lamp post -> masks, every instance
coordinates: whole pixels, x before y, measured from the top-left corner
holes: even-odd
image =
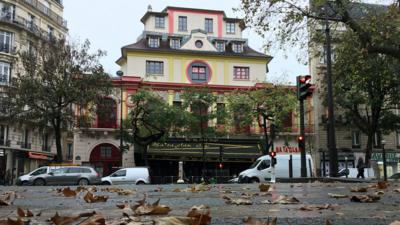
[[[120,144],[119,148],[121,157],[121,165],[122,167],[123,159],[122,155],[123,153],[123,138],[122,140],[123,132],[123,97],[123,84],[122,80],[123,76],[123,71],[120,70],[116,72],[117,76],[121,77],[120,78]]]
[[[386,141],[384,140],[381,141],[382,148],[382,152],[383,166],[384,177],[384,181],[387,181],[387,173],[386,158],[386,152],[384,147],[386,143]]]

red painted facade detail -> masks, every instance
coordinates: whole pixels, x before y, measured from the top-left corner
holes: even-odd
[[[172,10],[168,9],[168,18],[169,30],[169,34],[173,34],[174,32],[174,10]]]
[[[103,144],[97,145],[92,151],[90,155],[90,159],[89,162],[104,176],[106,176],[113,172],[116,168],[121,166],[121,155],[119,152],[117,147],[111,144],[105,143]]]
[[[222,14],[220,14],[216,17],[218,18],[217,23],[218,38],[221,38],[222,36],[222,23],[223,17],[222,19]]]

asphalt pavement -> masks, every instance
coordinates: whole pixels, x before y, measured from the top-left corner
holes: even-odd
[[[244,224],[243,219],[250,216],[262,220],[277,217],[277,224],[293,225],[308,224],[324,224],[328,218],[334,225],[349,224],[384,224],[388,225],[395,220],[400,220],[400,193],[394,191],[400,188],[400,184],[393,183],[386,189],[379,189],[373,188],[371,183],[315,183],[274,183],[268,194],[261,193],[258,184],[233,184],[209,185],[210,190],[195,192],[190,191],[191,185],[182,184],[160,185],[142,185],[98,186],[95,195],[109,195],[107,202],[93,203],[86,203],[83,199],[84,192],[79,193],[76,197],[65,197],[54,189],[64,187],[28,187],[0,186],[0,195],[8,191],[16,191],[18,198],[9,206],[0,206],[0,218],[16,218],[17,207],[30,210],[35,214],[41,212],[41,216],[31,219],[31,224],[48,224],[47,219],[53,216],[57,211],[60,215],[67,216],[76,215],[80,213],[95,211],[100,213],[109,221],[122,217],[123,210],[117,208],[116,205],[126,202],[133,203],[147,196],[147,200],[150,204],[160,198],[160,204],[169,206],[172,210],[168,216],[185,216],[192,206],[204,204],[210,206],[211,225],[230,224]],[[352,195],[379,194],[381,200],[371,203],[362,203],[349,201]],[[284,195],[300,200],[298,204],[265,204],[266,200],[273,201]],[[234,205],[225,203],[227,198],[235,199],[245,195],[253,203],[250,205]],[[107,187],[115,187],[130,190],[135,190],[135,194],[123,195],[100,190]],[[368,191],[364,193],[358,193],[350,192],[350,189],[357,187],[368,187]],[[327,193],[345,195],[349,196],[344,198],[332,198]],[[143,216],[143,220],[155,218],[153,216]]]

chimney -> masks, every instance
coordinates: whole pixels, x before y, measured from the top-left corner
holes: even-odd
[[[150,12],[152,12],[152,6],[150,5],[148,5],[147,11]]]

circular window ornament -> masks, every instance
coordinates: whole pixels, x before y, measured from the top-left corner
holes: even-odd
[[[195,60],[190,63],[187,68],[187,77],[191,84],[192,83],[198,84],[203,83],[208,83],[210,80],[212,75],[212,71],[210,67],[206,62],[198,60]]]
[[[195,43],[195,46],[198,48],[202,48],[203,46],[203,42],[201,40],[197,40]]]

